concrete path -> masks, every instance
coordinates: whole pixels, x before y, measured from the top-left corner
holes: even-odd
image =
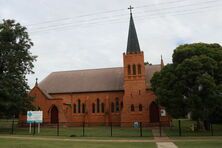
[[[172,142],[157,142],[156,144],[158,148],[177,148],[177,146]]]
[[[177,147],[171,140],[165,133],[164,134],[162,130],[161,134],[161,138],[160,136],[160,132],[159,129],[152,129],[152,134],[153,132],[154,139],[156,142],[157,148],[177,148]]]

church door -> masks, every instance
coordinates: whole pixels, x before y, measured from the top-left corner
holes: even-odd
[[[150,122],[154,123],[155,122],[159,122],[160,121],[159,117],[160,119],[159,114],[159,109],[158,105],[154,102],[153,101],[150,105],[149,110],[150,118]]]
[[[55,106],[53,106],[51,110],[51,123],[58,123],[59,119],[58,121],[58,108]]]

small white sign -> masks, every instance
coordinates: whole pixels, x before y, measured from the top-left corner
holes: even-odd
[[[42,123],[43,121],[43,111],[27,111],[27,123],[35,123],[33,122],[38,123]]]
[[[161,109],[160,112],[161,117],[162,116],[166,116],[166,110],[165,109]]]
[[[133,127],[135,128],[139,128],[139,122],[135,121],[134,123],[133,121]]]

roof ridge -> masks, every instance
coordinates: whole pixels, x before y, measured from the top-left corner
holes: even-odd
[[[144,66],[158,66],[162,64],[150,64],[152,65],[147,64],[147,65]]]
[[[106,68],[101,68],[89,69],[85,69],[75,70],[71,70],[57,71],[51,72],[51,74],[54,73],[67,72],[73,72],[84,71],[93,70],[97,70],[110,69],[122,68],[124,67],[110,67]]]

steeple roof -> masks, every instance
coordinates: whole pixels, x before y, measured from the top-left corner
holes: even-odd
[[[136,30],[133,19],[132,12],[130,12],[130,22],[129,27],[128,38],[127,49],[127,53],[139,53],[140,51],[139,41],[138,40]]]
[[[161,56],[161,70],[164,66],[164,62],[163,61],[162,54]]]

